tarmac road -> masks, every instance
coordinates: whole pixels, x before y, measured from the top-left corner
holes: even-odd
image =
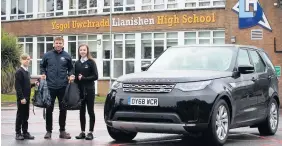
[[[45,130],[45,122],[42,115],[42,109],[39,108],[35,108],[35,115],[33,115],[31,106],[29,125],[29,132],[35,136],[35,140],[15,141],[15,118],[16,112],[15,107],[2,107],[1,114],[1,145],[4,146],[47,146],[51,145],[58,146],[76,146],[89,145],[102,146],[106,145],[115,146],[139,145],[146,146],[152,145],[157,146],[210,146],[209,144],[205,144],[203,140],[193,138],[185,137],[181,135],[163,134],[139,133],[132,142],[124,143],[120,143],[116,142],[108,135],[105,124],[103,120],[103,104],[96,104],[95,106],[96,122],[94,132],[95,137],[93,141],[81,140],[76,140],[75,136],[79,134],[80,130],[79,115],[79,111],[68,111],[67,120],[67,124],[66,128],[73,138],[68,140],[60,139],[58,129],[59,129],[58,120],[58,114],[59,109],[57,108],[54,109],[53,126],[54,128],[51,140],[44,140]],[[256,128],[241,128],[230,130],[230,134],[225,146],[282,146],[282,128],[281,117],[280,119],[279,128],[275,136],[264,137],[260,136]],[[89,127],[87,121],[86,129]]]

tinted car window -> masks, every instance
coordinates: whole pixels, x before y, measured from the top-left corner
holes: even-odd
[[[238,59],[237,60],[238,66],[243,65],[251,65],[251,64],[248,54],[247,50],[243,49],[240,49],[239,52]]]
[[[250,54],[254,64],[255,70],[257,72],[264,72],[266,68],[266,67],[263,61],[257,52],[258,51],[250,51]]]
[[[274,65],[272,63],[269,57],[265,52],[261,52],[262,56],[264,59],[275,72],[275,70]]]

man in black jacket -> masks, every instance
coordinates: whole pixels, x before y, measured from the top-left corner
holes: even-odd
[[[31,84],[30,81],[30,73],[28,72],[28,68],[30,60],[30,56],[27,54],[22,54],[20,58],[21,63],[21,67],[16,71],[15,76],[15,85],[17,100],[17,111],[15,128],[16,134],[16,140],[33,139],[34,139],[34,136],[31,136],[28,131],[29,108],[30,102],[31,88],[36,84]],[[21,132],[22,129],[23,135]]]
[[[54,49],[44,54],[44,55],[40,64],[40,70],[42,75],[42,79],[46,79],[50,93],[51,99],[51,107],[47,108],[46,113],[46,128],[47,134],[43,137],[46,139],[50,139],[53,127],[53,117],[54,103],[57,96],[59,103],[60,114],[59,112],[59,119],[60,133],[59,137],[65,139],[69,139],[71,138],[70,134],[65,131],[66,119],[67,111],[63,109],[62,102],[66,87],[68,83],[68,80],[74,80],[74,75],[72,75],[72,68],[73,70],[72,60],[71,56],[66,52],[65,52],[63,47],[64,43],[64,39],[61,37],[56,37],[54,40]]]

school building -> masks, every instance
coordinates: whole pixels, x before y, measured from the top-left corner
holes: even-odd
[[[65,43],[65,51],[71,54],[74,62],[78,57],[78,46],[82,43],[87,43],[90,47],[91,54],[95,58],[99,73],[99,80],[96,82],[97,86],[97,94],[104,96],[108,93],[110,76],[114,79],[122,75],[135,72],[140,72],[143,64],[150,63],[164,51],[167,47],[178,45],[201,44],[233,44],[252,45],[263,48],[270,56],[275,66],[278,75],[281,75],[282,57],[282,0],[169,0],[1,0],[1,15],[2,29],[19,37],[18,41],[22,46],[25,52],[29,53],[32,57],[31,65],[29,69],[32,75],[39,75],[39,64],[43,54],[53,48],[53,36],[63,36]],[[110,2],[112,2],[112,42],[110,42]],[[280,98],[282,98],[282,79],[279,77],[280,83]],[[110,51],[112,48],[112,60],[110,63]]]

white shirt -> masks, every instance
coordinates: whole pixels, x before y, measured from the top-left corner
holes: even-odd
[[[84,57],[80,59],[81,63],[83,63],[89,59],[86,57]]]
[[[26,71],[28,71],[28,68],[23,66],[23,65],[20,66]]]

